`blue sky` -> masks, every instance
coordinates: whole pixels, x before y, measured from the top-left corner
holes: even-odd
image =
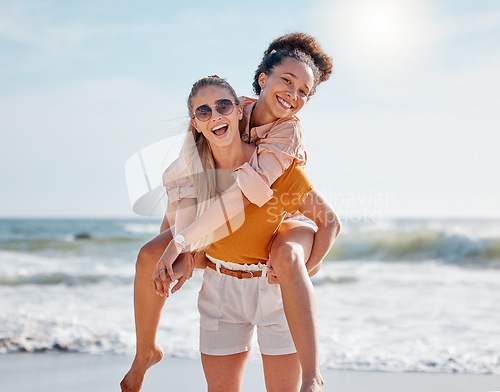
[[[348,1],[228,2],[221,6],[212,2],[121,1],[0,1],[0,129],[3,149],[0,158],[1,201],[0,216],[108,217],[131,216],[123,165],[136,150],[183,130],[186,122],[185,101],[192,83],[202,76],[215,73],[226,78],[241,95],[251,95],[251,80],[268,42],[285,32],[302,31],[315,35],[334,60],[334,76],[324,83],[300,115],[306,127],[309,175],[318,188],[326,194],[339,213],[347,217],[500,217],[499,145],[500,139],[500,5],[499,1],[352,0]]]

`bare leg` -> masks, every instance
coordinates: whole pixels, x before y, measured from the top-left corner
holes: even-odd
[[[202,363],[208,386],[208,392],[239,392],[241,389],[245,367],[249,355],[249,351],[225,356],[217,356],[201,354]]]
[[[319,368],[319,347],[317,325],[317,314],[315,293],[305,265],[311,251],[314,239],[314,230],[307,225],[297,221],[290,220],[285,222],[274,242],[271,251],[271,258],[272,266],[278,277],[282,295],[284,308],[291,334],[295,344],[302,369],[302,383],[301,392],[321,391],[323,383]]]
[[[151,278],[155,267],[166,247],[172,238],[170,229],[168,229],[143,246],[140,251],[137,259],[134,286],[134,305],[136,332],[136,355],[129,371],[122,380],[120,384],[122,392],[136,392],[141,389],[146,371],[153,365],[160,361],[163,357],[163,352],[160,346],[156,345],[156,335],[165,298],[161,297],[154,292],[151,283]]]
[[[293,354],[285,355],[262,355],[266,388],[267,392],[294,392],[299,391],[301,380],[301,369],[297,353]]]

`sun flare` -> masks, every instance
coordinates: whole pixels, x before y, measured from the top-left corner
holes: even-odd
[[[405,39],[407,39],[410,33],[408,26],[405,22],[406,18],[404,10],[398,9],[394,6],[370,6],[366,5],[359,13],[354,26],[358,41],[367,51],[397,51],[404,43]]]
[[[344,43],[349,46],[349,54],[356,57],[357,61],[362,63],[367,61],[383,63],[389,60],[396,61],[406,59],[411,51],[418,43],[422,28],[422,7],[415,1],[375,0],[360,0],[347,2],[334,10],[336,28],[343,38]]]

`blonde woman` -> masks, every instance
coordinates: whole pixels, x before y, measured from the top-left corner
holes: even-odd
[[[298,209],[317,220],[319,234],[334,235],[334,231],[325,221],[324,216],[330,213],[326,203],[319,204],[312,185],[299,164],[293,163],[272,185],[273,197],[261,207],[248,203],[242,216],[236,216],[216,231],[205,250],[208,260],[198,304],[200,315],[200,347],[203,365],[209,391],[239,391],[254,329],[258,330],[258,339],[263,361],[267,391],[298,391],[301,384],[301,366],[285,315],[279,286],[267,283],[265,268],[273,242],[287,213],[295,213]],[[224,80],[216,77],[206,77],[195,83],[188,101],[188,108],[193,117],[181,158],[168,169],[166,177],[172,184],[169,188],[172,194],[184,193],[197,196],[197,204],[211,200],[213,205],[221,204],[221,194],[234,183],[232,172],[250,159],[257,146],[242,141],[238,126],[244,112],[233,90]],[[165,269],[157,268],[156,289],[163,294],[170,282]],[[179,261],[181,269],[194,266],[190,261]],[[186,188],[183,182],[186,176],[192,180],[193,188]],[[310,390],[320,390],[322,384],[309,385]],[[178,200],[169,205],[180,209]],[[234,221],[237,229],[232,231]],[[206,195],[200,200],[200,194]]]

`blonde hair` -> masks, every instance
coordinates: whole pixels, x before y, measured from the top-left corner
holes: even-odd
[[[215,166],[211,147],[208,141],[202,133],[197,131],[190,121],[185,140],[180,155],[180,159],[183,160],[188,170],[190,178],[197,196],[197,201],[196,218],[202,215],[213,203],[217,195],[217,190]],[[194,83],[187,101],[188,111],[191,118],[194,117],[194,110],[192,106],[192,100],[201,88],[209,86],[216,86],[227,89],[233,97],[236,104],[240,104],[235,91],[227,81],[217,76],[207,76]],[[191,244],[191,251],[195,251],[205,249],[212,243],[213,234],[212,233]],[[240,124],[240,134],[244,128],[244,120]]]

